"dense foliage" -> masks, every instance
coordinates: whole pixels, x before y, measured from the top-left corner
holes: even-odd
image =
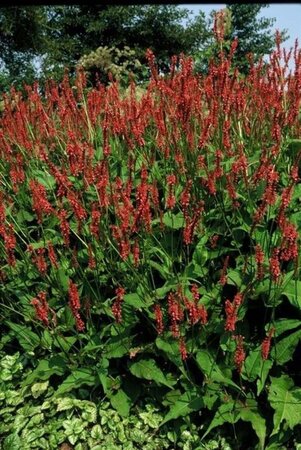
[[[80,389],[77,394],[83,398],[76,398],[73,394],[69,394],[64,397],[55,397],[53,388],[48,380],[33,382],[28,365],[28,357],[17,353],[13,355],[1,355],[0,362],[0,415],[1,419],[0,430],[0,441],[1,449],[6,450],[18,449],[29,450],[36,448],[70,450],[72,444],[78,450],[83,450],[87,448],[95,450],[133,450],[143,448],[147,450],[161,450],[173,447],[178,449],[189,450],[198,445],[199,438],[196,425],[184,423],[175,425],[173,432],[167,425],[158,428],[163,419],[163,414],[150,398],[144,398],[142,405],[138,404],[132,410],[130,416],[125,416],[121,409],[120,414],[106,400],[98,403],[85,399],[89,395],[86,389]],[[230,446],[223,437],[207,441],[200,449],[217,450],[221,447],[225,450],[231,450]]]
[[[49,81],[44,97],[36,85],[28,87],[24,96],[13,89],[6,99],[0,123],[0,253],[1,351],[12,356],[11,365],[24,364],[27,379],[18,386],[35,395],[50,388],[45,401],[56,402],[64,409],[81,408],[81,401],[90,401],[99,408],[104,403],[126,419],[148,397],[161,414],[154,431],[175,429],[175,442],[180,439],[184,424],[199,440],[188,443],[187,449],[207,448],[216,431],[230,439],[233,448],[279,450],[300,443],[301,385],[299,364],[301,331],[299,290],[301,286],[299,262],[301,122],[301,52],[296,45],[293,55],[296,70],[287,74],[288,56],[278,45],[267,66],[261,63],[252,66],[247,76],[241,76],[231,61],[238,42],[234,42],[227,58],[221,51],[218,63],[212,62],[207,75],[195,75],[191,58],[173,57],[168,76],[159,75],[152,51],[146,52],[152,74],[145,92],[137,98],[135,84],[131,83],[128,95],[121,92],[117,82],[88,89],[83,71],[79,71],[73,86],[66,75],[60,84]],[[54,427],[64,427],[71,445],[84,429],[81,417],[70,414],[63,422],[52,421]],[[3,429],[5,437],[13,432],[9,413]],[[36,448],[45,448],[45,437],[35,435]],[[12,439],[22,439],[22,430],[14,424],[15,430],[6,447]],[[77,446],[78,450],[98,444],[91,441]],[[82,419],[89,428],[88,407]],[[22,352],[24,358],[19,362],[15,352]],[[26,405],[18,417],[22,423]]]

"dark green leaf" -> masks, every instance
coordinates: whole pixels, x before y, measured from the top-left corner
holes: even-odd
[[[125,392],[125,391],[121,389],[120,388],[116,394],[111,396],[110,399],[111,404],[117,411],[122,417],[127,417],[129,414],[130,409],[132,405],[132,401],[131,400]]]
[[[42,380],[44,381],[49,379],[51,375],[55,374],[61,376],[65,373],[66,369],[66,363],[64,358],[58,355],[53,357],[48,360],[41,360],[38,365],[26,378],[23,382],[22,386],[32,385],[34,381],[38,380]]]
[[[242,391],[240,387],[229,378],[225,376],[220,368],[217,364],[213,356],[209,351],[205,350],[199,350],[196,355],[196,361],[199,367],[209,380],[220,382],[222,384],[229,385],[237,390]]]
[[[280,340],[275,343],[271,350],[271,356],[275,361],[279,365],[281,365],[292,359],[294,351],[297,346],[299,341],[301,338],[301,330],[299,330]]]
[[[95,374],[93,370],[89,368],[82,368],[76,370],[72,372],[72,374],[68,376],[58,388],[54,395],[58,396],[67,392],[71,391],[80,387],[84,385],[92,386],[96,386],[97,382]]]
[[[201,395],[194,392],[187,391],[177,399],[175,403],[171,406],[170,410],[164,418],[164,420],[160,423],[160,427],[166,423],[171,420],[176,419],[179,417],[189,415],[193,411],[199,411],[203,406],[203,401]]]
[[[172,388],[172,384],[167,379],[164,374],[153,359],[141,359],[141,360],[129,364],[129,368],[131,373],[138,378],[140,378],[156,382],[156,383],[165,385]]]
[[[157,347],[165,353],[169,360],[173,362],[176,366],[182,365],[182,362],[180,354],[178,345],[174,338],[170,337],[165,338],[157,337],[155,342]]]
[[[31,329],[25,326],[7,321],[7,325],[12,329],[15,334],[17,339],[22,347],[23,347],[25,351],[29,352],[34,350],[39,344],[40,343],[40,339],[38,335],[31,331]]]
[[[268,397],[270,404],[275,411],[274,416],[274,429],[272,435],[278,432],[282,422],[285,421],[287,426],[288,426],[292,429],[301,423],[301,388],[294,388],[293,380],[286,375],[284,375],[279,378],[271,377],[271,384]]]
[[[104,356],[109,359],[114,358],[119,358],[123,356],[128,353],[131,347],[131,345],[133,337],[130,337],[124,334],[119,334],[121,335],[114,336],[109,339],[106,344],[104,350]]]
[[[124,296],[124,300],[125,304],[127,304],[137,309],[145,308],[146,304],[146,303],[142,297],[136,293],[129,293]]]

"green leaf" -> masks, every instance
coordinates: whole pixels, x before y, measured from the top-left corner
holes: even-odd
[[[69,278],[67,274],[66,273],[64,268],[60,267],[60,268],[56,270],[56,273],[59,284],[62,289],[64,293],[67,293],[69,288]]]
[[[169,291],[176,288],[179,282],[179,279],[175,277],[170,279],[162,286],[162,287],[155,290],[154,292],[154,296],[158,299],[163,299]]]
[[[73,445],[76,443],[79,438],[79,436],[83,431],[85,427],[86,423],[81,420],[82,419],[76,418],[72,418],[72,419],[63,421],[63,425],[66,434],[70,443]]]
[[[133,337],[129,337],[127,334],[123,333],[119,334],[119,335],[111,337],[107,342],[105,346],[103,356],[108,359],[115,358],[119,358],[123,356],[128,353],[131,347]]]
[[[109,360],[105,358],[102,358],[102,359],[98,365],[97,366],[97,374],[104,391],[105,394],[108,394],[108,374]]]
[[[272,368],[273,364],[274,363],[270,360],[264,360],[266,361],[262,361],[262,365],[260,371],[260,377],[257,381],[257,395],[259,395],[266,386],[266,380],[270,370]]]
[[[46,328],[43,333],[40,344],[45,348],[48,350],[51,350],[52,345],[53,341],[53,338],[49,331]]]
[[[3,443],[3,450],[19,450],[23,447],[22,446],[21,440],[17,432],[14,433],[9,435],[5,438],[5,439]]]
[[[62,384],[60,385],[55,393],[55,397],[56,396],[60,395],[66,392],[72,391],[73,389],[77,389],[83,385],[94,386],[97,384],[97,380],[95,374],[93,370],[88,368],[82,368],[76,370],[64,380]]]
[[[56,399],[57,407],[56,411],[59,412],[68,410],[74,408],[74,399],[72,398],[66,397],[62,397],[64,398],[60,398]]]
[[[28,385],[31,385],[34,381],[38,380],[42,380],[44,381],[49,379],[51,375],[55,374],[61,376],[65,373],[67,367],[64,358],[58,355],[53,357],[48,360],[41,360],[38,365],[37,368],[32,371],[21,384],[23,388]]]
[[[95,423],[97,419],[97,409],[96,404],[92,402],[87,400],[81,400],[75,399],[74,402],[74,406],[78,408],[81,408],[82,412],[82,418],[86,421],[91,423],[91,422]]]
[[[240,418],[240,414],[238,409],[236,408],[235,408],[233,400],[229,399],[229,401],[220,405],[214,417],[202,438],[203,439],[208,435],[213,428],[223,425],[225,423],[235,424]]]
[[[259,395],[264,388],[267,377],[270,370],[274,363],[270,360],[263,360],[261,354],[261,346],[259,346],[250,353],[246,359],[244,364],[244,368],[241,375],[243,379],[249,381],[253,381],[257,380],[257,395]]]
[[[294,157],[296,157],[301,150],[301,139],[289,139],[288,144],[289,154]]]
[[[48,173],[44,171],[40,170],[36,170],[35,173],[35,179],[45,187],[49,189],[53,189],[55,186],[56,182],[54,177]]]
[[[241,287],[242,283],[241,274],[238,270],[232,270],[234,269],[227,271],[227,283],[231,285],[234,285],[238,287]]]
[[[187,391],[177,399],[175,403],[171,406],[170,410],[164,418],[164,420],[160,423],[160,427],[169,421],[175,419],[179,417],[188,415],[193,411],[198,411],[204,406],[203,401],[201,395],[195,392]]]
[[[244,363],[244,369],[242,373],[242,377],[246,380],[253,381],[257,379],[259,377],[260,371],[262,364],[261,347],[254,349],[250,354],[249,354]]]
[[[182,213],[174,214],[170,212],[165,212],[163,218],[163,222],[168,228],[175,229],[180,229],[184,227],[184,217]]]
[[[172,388],[172,385],[166,378],[164,374],[153,359],[141,359],[140,361],[134,362],[129,365],[129,369],[132,374],[138,378],[140,378],[153,381],[159,384],[165,385]]]
[[[24,222],[24,221],[28,222],[32,222],[33,221],[35,217],[27,211],[25,210],[20,210],[17,214],[17,219],[18,223],[20,222]]]
[[[157,347],[162,351],[165,353],[169,360],[175,364],[177,366],[182,365],[182,362],[181,357],[179,351],[178,344],[173,337],[170,337],[163,339],[161,337],[157,337],[155,342]]]
[[[275,328],[275,335],[278,336],[286,331],[296,328],[300,326],[301,326],[301,323],[299,319],[279,319],[273,323],[273,327]]]
[[[220,368],[217,364],[212,354],[207,350],[199,350],[196,355],[196,361],[199,367],[202,371],[208,378],[209,380],[216,381],[223,384],[230,386],[241,392],[241,388],[229,378],[225,376]]]
[[[279,378],[271,377],[271,384],[269,390],[268,399],[272,407],[275,411],[274,416],[274,429],[272,435],[273,435],[279,431],[281,423],[285,421],[287,426],[292,429],[301,422],[301,388],[294,388],[294,381],[286,375],[283,375]]]
[[[146,304],[146,303],[142,297],[136,293],[129,293],[131,294],[126,294],[124,297],[124,303],[125,303],[137,309],[141,310],[141,308],[145,308]]]
[[[162,403],[164,406],[168,406],[170,407],[174,405],[181,395],[181,391],[178,389],[176,390],[174,390],[168,391],[163,400]]]
[[[9,321],[5,322],[11,329],[15,334],[18,341],[25,351],[30,352],[34,350],[40,343],[40,339],[38,335],[31,331],[31,329],[25,326],[13,323]]]
[[[77,338],[73,336],[68,336],[68,337],[61,335],[62,336],[57,335],[53,341],[55,346],[61,350],[68,353],[70,349],[77,340]]]
[[[248,399],[247,401],[240,410],[240,418],[244,421],[251,422],[252,427],[254,430],[259,440],[260,446],[260,450],[264,450],[264,447],[266,435],[266,424],[264,419],[259,412],[256,401],[253,399]]]
[[[149,265],[158,271],[164,280],[168,280],[168,279],[170,276],[170,272],[167,267],[156,262],[152,260],[149,260]]]
[[[278,365],[282,365],[291,359],[292,359],[294,351],[297,346],[299,341],[301,338],[301,330],[299,330],[280,340],[275,344],[271,350],[271,356],[275,361]]]
[[[130,409],[132,405],[131,399],[128,396],[122,389],[119,389],[117,393],[116,394],[111,396],[110,399],[111,404],[117,411],[122,417],[128,417]]]
[[[201,242],[198,243],[194,251],[192,259],[194,264],[197,266],[201,266],[202,267],[206,262],[208,258],[208,250],[207,250],[203,241],[202,239]],[[207,237],[206,235],[206,239],[207,241]]]
[[[291,304],[300,310],[301,308],[301,295],[300,297],[301,291],[301,281],[297,280],[290,279],[290,281],[289,281],[281,292],[282,294],[286,296]]]

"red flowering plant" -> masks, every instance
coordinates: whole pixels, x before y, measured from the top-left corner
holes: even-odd
[[[123,97],[117,82],[91,89],[87,87],[84,72],[79,71],[72,87],[67,74],[59,86],[49,81],[42,96],[38,86],[28,87],[26,98],[13,90],[4,99],[4,109],[0,121],[0,208],[1,314],[2,346],[18,344],[37,358],[31,380],[40,380],[39,357],[48,366],[47,377],[62,377],[56,393],[62,394],[85,385],[92,386],[96,395],[105,395],[117,409],[122,398],[131,406],[151,389],[167,411],[164,423],[200,410],[207,414],[193,416],[205,436],[215,427],[241,420],[243,424],[234,439],[243,439],[243,430],[249,430],[247,445],[262,449],[270,441],[282,443],[299,423],[301,386],[297,368],[301,333],[299,290],[301,286],[299,267],[301,122],[301,50],[296,46],[292,54],[286,54],[278,44],[268,63],[250,64],[249,74],[242,77],[231,63],[236,41],[228,56],[221,52],[219,62],[211,61],[207,75],[195,75],[192,57],[173,57],[169,77],[157,74],[155,56],[148,50],[151,78],[142,98],[137,99],[135,82],[131,82],[129,96]],[[290,413],[283,394],[284,389],[299,409],[295,419]],[[293,56],[295,69],[289,72],[288,65]]]

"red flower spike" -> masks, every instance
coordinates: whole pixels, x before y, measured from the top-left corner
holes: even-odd
[[[93,270],[96,266],[96,262],[95,257],[93,253],[92,247],[90,243],[88,245],[88,256],[89,260],[88,265],[89,269]]]
[[[46,300],[46,293],[42,290],[37,296],[36,298],[32,299],[31,304],[34,306],[37,318],[44,323],[44,325],[48,327],[49,323],[48,315],[49,313],[49,308],[48,304]]]
[[[42,216],[43,214],[50,215],[53,211],[53,209],[51,205],[47,199],[46,192],[46,190],[44,186],[36,181],[32,180],[29,182],[31,192],[33,204],[32,208],[33,210],[36,214],[38,219],[38,223],[42,223]]]
[[[115,292],[117,297],[114,302],[112,306],[112,312],[114,316],[117,323],[121,323],[122,319],[122,304],[125,293],[125,289],[121,287],[118,287]]]
[[[163,315],[161,308],[159,304],[156,304],[154,308],[155,315],[156,327],[157,332],[159,335],[163,333],[164,330]]]
[[[60,228],[64,243],[66,247],[69,247],[70,243],[70,226],[68,221],[67,220],[67,211],[63,209],[57,213],[57,217],[59,218],[60,222]]]
[[[255,259],[257,266],[257,278],[258,280],[262,280],[264,276],[263,266],[264,260],[264,253],[259,243],[255,247]]]
[[[68,290],[69,298],[69,306],[75,319],[76,323],[76,327],[78,331],[84,331],[85,327],[85,325],[80,316],[80,315],[79,311],[81,306],[80,303],[79,295],[77,287],[75,283],[73,283],[70,279],[69,284],[69,292]]]
[[[181,355],[181,359],[184,360],[186,360],[188,355],[187,356],[187,351],[185,342],[183,337],[180,337],[179,342],[179,350]]]
[[[57,260],[57,259],[53,245],[50,240],[49,242],[48,240],[48,257],[52,266],[56,268],[60,267],[59,266]]]
[[[271,328],[269,331],[268,335],[265,337],[261,345],[261,355],[263,360],[267,360],[269,355],[270,350],[271,340],[275,332],[275,328]]]
[[[279,258],[279,248],[274,248],[272,252],[272,255],[270,259],[270,273],[273,281],[276,282],[279,280],[281,273]]]
[[[225,330],[228,331],[235,331],[236,324],[237,320],[237,306],[233,303],[230,302],[230,300],[226,300],[225,305],[226,321],[225,326]]]
[[[225,260],[224,261],[222,270],[220,279],[219,281],[222,286],[224,286],[227,282],[227,276],[226,274],[229,261],[229,256],[226,256]]]
[[[139,266],[140,260],[140,250],[139,245],[137,240],[136,239],[132,247],[132,251],[134,262],[134,266],[137,267]]]
[[[244,337],[240,335],[236,336],[235,337],[237,343],[236,350],[234,356],[234,362],[238,372],[241,373],[244,361],[245,361],[246,356],[243,345],[244,339]]]
[[[200,321],[202,325],[206,325],[208,322],[208,314],[206,309],[204,305],[199,305],[198,310],[198,316]]]
[[[44,259],[45,250],[44,248],[40,248],[36,250],[35,255],[33,255],[33,261],[41,275],[44,276],[46,275],[47,271],[47,264],[45,258]]]

